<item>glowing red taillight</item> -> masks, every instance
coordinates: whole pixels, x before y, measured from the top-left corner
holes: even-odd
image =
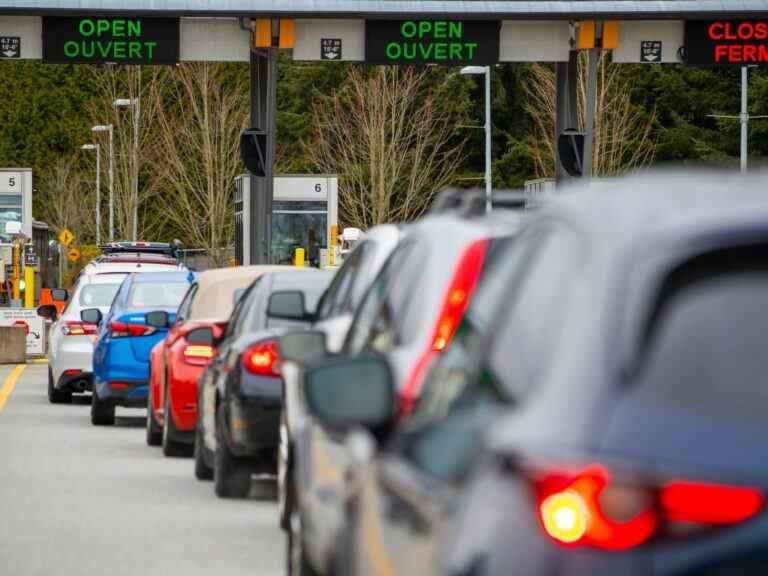
[[[214,356],[215,354],[215,350],[212,345],[200,344],[187,344],[183,351],[183,356],[185,361],[190,364],[197,365],[207,365]]]
[[[671,521],[715,525],[732,524],[744,521],[756,515],[763,506],[764,497],[761,491],[754,488],[718,485],[676,480],[664,485],[660,492],[660,504],[664,516]]]
[[[156,328],[147,325],[139,324],[135,324],[116,321],[112,321],[110,324],[110,333],[112,338],[145,336],[150,335],[156,332]]]
[[[576,474],[550,473],[536,475],[532,478],[537,497],[539,518],[544,531],[553,541],[565,546],[589,546],[606,550],[625,550],[639,546],[656,536],[667,534],[679,535],[681,525],[685,525],[685,533],[690,534],[716,526],[731,525],[750,519],[762,509],[764,498],[761,491],[753,488],[698,483],[677,479],[659,486],[647,486],[614,482],[604,467],[595,464]]]
[[[94,324],[85,323],[78,321],[65,321],[62,327],[62,333],[66,336],[74,336],[93,335],[97,333],[97,326]]]
[[[280,376],[277,366],[279,358],[277,341],[270,340],[256,344],[252,346],[242,353],[242,361],[244,366],[250,373],[261,376],[276,377]]]
[[[424,374],[434,355],[443,351],[448,347],[462,319],[473,292],[479,280],[488,247],[488,240],[480,240],[471,244],[464,252],[460,258],[449,286],[428,347],[419,358],[414,367],[401,392],[401,400],[400,413],[404,415],[411,412],[419,393]]]

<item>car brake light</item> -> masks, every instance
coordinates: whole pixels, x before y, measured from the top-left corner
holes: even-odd
[[[97,326],[94,324],[85,323],[78,321],[66,321],[62,327],[62,333],[66,336],[74,336],[93,335],[97,333]]]
[[[460,258],[444,298],[443,304],[435,326],[429,346],[422,354],[412,370],[401,392],[401,401],[400,412],[401,416],[411,412],[417,398],[425,371],[434,355],[443,351],[448,347],[462,319],[474,290],[478,282],[485,258],[488,246],[488,240],[481,240],[473,243],[466,249]]]
[[[270,340],[253,345],[242,354],[243,365],[249,372],[256,375],[274,377],[279,377],[280,373],[277,370],[277,364],[279,359],[277,349],[277,341]]]
[[[671,521],[716,525],[739,523],[752,517],[759,512],[763,505],[764,497],[759,489],[697,483],[677,480],[669,483],[662,488],[660,494],[661,507],[665,517]]]
[[[113,338],[145,336],[150,335],[156,332],[156,328],[148,325],[127,323],[123,322],[113,321],[110,324],[110,333]]]
[[[612,480],[607,470],[601,466],[591,466],[577,474],[569,475],[560,473],[536,475],[533,482],[537,496],[539,517],[544,531],[553,541],[566,546],[589,546],[606,550],[625,550],[639,546],[654,536],[665,534],[680,535],[681,522],[685,524],[685,533],[692,533],[718,525],[736,524],[754,516],[762,508],[764,500],[762,492],[757,489],[674,480],[659,487],[620,483]]]
[[[184,358],[187,363],[195,365],[207,365],[215,354],[215,350],[212,346],[203,344],[187,344],[183,351]]]

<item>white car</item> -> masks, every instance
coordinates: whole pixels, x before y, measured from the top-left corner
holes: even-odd
[[[50,327],[47,354],[49,365],[48,394],[50,403],[70,403],[73,393],[81,393],[92,389],[92,368],[93,342],[96,336],[96,325],[82,323],[80,311],[89,308],[99,308],[105,316],[123,280],[129,273],[172,271],[186,268],[173,259],[154,255],[122,254],[110,257],[96,259],[85,267],[78,278],[69,298],[63,290],[55,290],[56,295],[64,297],[68,302],[60,317],[56,319]]]
[[[355,310],[386,261],[404,236],[403,230],[396,225],[384,224],[373,228],[364,235],[346,257],[334,279],[320,300],[313,329],[325,333],[327,350],[334,353],[340,351],[353,320]],[[284,405],[280,428],[278,455],[278,501],[281,526],[288,530],[288,496],[286,482],[292,463],[293,434],[298,434],[305,426],[307,416],[300,398],[300,368],[294,363],[287,362],[282,366]]]

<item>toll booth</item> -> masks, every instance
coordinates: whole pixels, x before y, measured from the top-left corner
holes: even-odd
[[[32,197],[33,191],[32,170],[27,168],[1,168],[0,173],[0,243],[7,244],[12,241],[11,235],[6,234],[6,223],[11,222],[17,222],[21,224],[21,232],[28,238],[32,238]]]
[[[275,177],[272,218],[272,244],[271,261],[275,264],[292,264],[296,248],[304,248],[307,265],[320,267],[323,250],[327,250],[331,236],[331,227],[337,223],[338,205],[338,177],[334,175],[283,175]],[[234,198],[235,212],[235,258],[239,264],[251,264],[251,244],[253,240],[250,222],[250,175],[241,175],[236,178]]]

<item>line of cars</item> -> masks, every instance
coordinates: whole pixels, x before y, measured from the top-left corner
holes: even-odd
[[[427,217],[408,225],[383,225],[366,232],[335,274],[267,266],[205,272],[193,278],[178,311],[150,310],[139,325],[167,330],[149,353],[147,442],[162,445],[168,455],[194,454],[196,477],[210,480],[221,497],[246,497],[252,474],[277,472],[278,521],[286,533],[286,572],[292,576],[446,575],[453,576],[624,574],[703,575],[762,573],[767,569],[765,496],[768,480],[761,457],[765,415],[764,305],[768,296],[768,203],[759,180],[713,176],[697,180],[685,174],[617,180],[600,188],[545,199],[535,211],[519,211],[520,197],[496,195],[492,215],[484,214],[484,197],[468,193],[445,195]]]
[[[73,393],[91,391],[91,423],[97,426],[115,425],[117,407],[147,408],[146,440],[149,446],[161,446],[166,457],[195,455],[195,475],[200,479],[215,478],[215,492],[222,497],[246,497],[254,472],[274,475],[283,384],[279,375],[276,338],[283,332],[305,326],[312,320],[319,299],[334,275],[330,272],[281,266],[253,266],[210,270],[196,274],[177,262],[171,245],[156,243],[116,243],[105,246],[104,254],[86,267],[75,283],[70,300],[66,291],[56,290],[53,298],[69,301],[59,318],[54,306],[40,306],[38,314],[53,320],[49,333],[49,400],[53,403],[71,402]]]

